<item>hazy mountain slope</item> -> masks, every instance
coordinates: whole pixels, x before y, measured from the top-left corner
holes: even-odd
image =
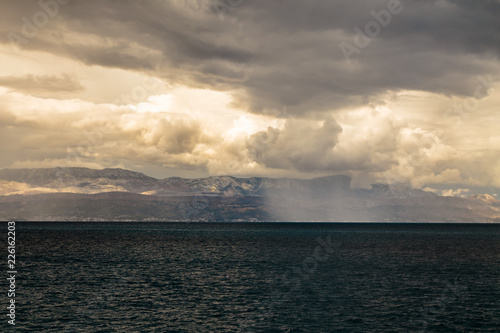
[[[154,188],[158,180],[140,173],[130,171],[121,169],[110,169],[96,170],[84,168],[51,168],[49,169],[6,169],[0,170],[0,180],[26,184],[31,189],[36,188],[40,191],[44,188],[48,192],[94,193],[115,191],[140,192]],[[0,194],[9,194],[2,191]]]
[[[139,173],[121,169],[94,170],[83,168],[55,168],[51,169],[34,169],[0,170],[0,219],[33,220],[149,220],[248,221],[375,221],[442,222],[491,222],[500,217],[500,202],[489,196],[475,196],[469,199],[440,196],[401,184],[392,185],[374,184],[371,189],[350,189],[350,178],[342,175],[305,180],[258,178],[238,178],[227,176],[192,179],[173,178],[157,179]]]

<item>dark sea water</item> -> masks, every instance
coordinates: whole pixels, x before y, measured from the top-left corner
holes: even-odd
[[[16,331],[21,332],[424,332],[500,332],[500,225],[372,224],[299,224],[117,223],[16,223],[17,253]],[[9,329],[4,311],[2,327]]]

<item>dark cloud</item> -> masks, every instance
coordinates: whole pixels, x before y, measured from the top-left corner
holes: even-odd
[[[194,1],[74,1],[60,7],[60,13],[39,31],[37,38],[22,47],[43,49],[72,57],[89,64],[139,70],[154,68],[157,75],[171,82],[221,90],[239,90],[235,97],[254,112],[267,112],[287,106],[290,115],[304,115],[314,111],[334,110],[347,105],[358,105],[378,100],[379,95],[391,90],[413,89],[452,95],[472,95],[477,75],[488,73],[498,74],[498,67],[490,64],[499,56],[500,6],[499,1],[401,1],[399,14],[391,14],[391,20],[369,44],[347,62],[339,45],[343,42],[353,44],[354,26],[364,30],[367,23],[376,19],[369,12],[386,10],[393,0],[359,1],[266,1],[260,0],[235,2],[221,15],[205,3]],[[8,5],[2,16],[9,16],[1,25],[1,31],[20,31],[22,22],[11,17],[26,15],[28,19],[38,8],[32,3],[24,8],[25,1],[17,1]],[[93,36],[72,42],[67,42],[75,33]]]

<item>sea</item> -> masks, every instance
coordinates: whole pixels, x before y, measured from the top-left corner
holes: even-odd
[[[31,332],[500,332],[500,224],[312,223],[93,223],[17,222],[16,227],[16,249],[15,326],[7,323],[7,299],[3,297],[2,331]],[[7,253],[7,223],[2,225],[5,237],[3,252]],[[2,295],[7,296],[8,284],[4,280]]]

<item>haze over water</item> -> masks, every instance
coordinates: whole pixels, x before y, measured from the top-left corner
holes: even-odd
[[[20,332],[209,332],[396,332],[419,331],[466,332],[495,332],[500,326],[500,285],[498,281],[500,270],[500,227],[496,225],[350,224],[259,223],[255,224],[205,223],[18,223],[18,322],[15,329]]]

